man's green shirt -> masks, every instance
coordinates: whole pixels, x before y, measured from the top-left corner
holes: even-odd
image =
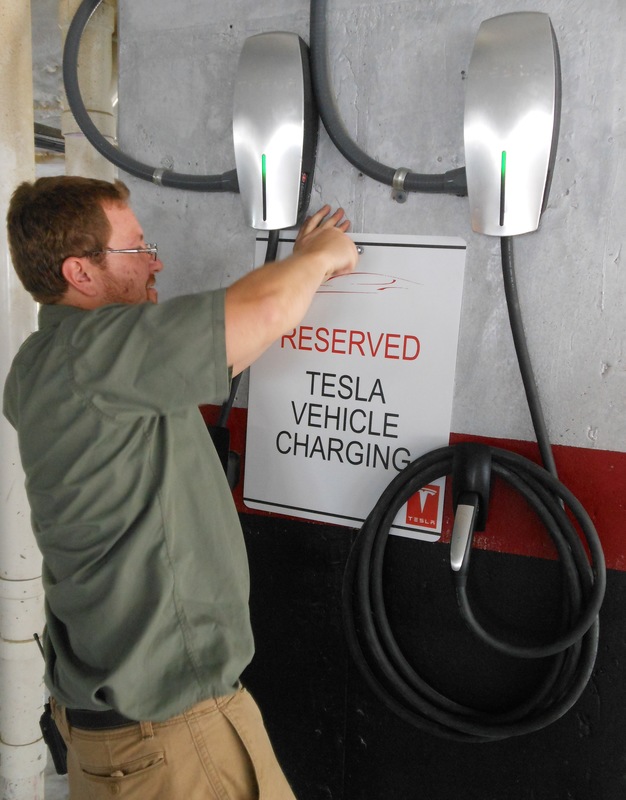
[[[39,329],[20,347],[5,384],[3,412],[17,431],[34,531],[42,553],[47,622],[47,685],[57,701],[70,707],[99,710],[111,707],[133,719],[163,720],[206,698],[231,693],[254,650],[248,612],[249,576],[241,527],[224,473],[198,408],[203,403],[221,403],[229,393],[229,375],[225,356],[224,290],[171,299],[159,305],[111,305],[91,311],[53,304],[40,308]]]

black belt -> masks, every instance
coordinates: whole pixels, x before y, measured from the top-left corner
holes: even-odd
[[[136,720],[129,719],[114,710],[98,711],[66,708],[66,716],[69,723],[74,727],[90,730],[118,728],[138,724]]]

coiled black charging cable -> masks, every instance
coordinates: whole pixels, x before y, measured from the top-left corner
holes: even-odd
[[[580,502],[558,479],[524,335],[514,271],[512,240],[502,238],[502,264],[508,313],[522,377],[544,468],[512,452],[484,445],[464,444],[440,448],[413,461],[389,483],[363,525],[351,549],[344,577],[342,604],[344,625],[349,650],[366,682],[383,703],[403,720],[425,732],[455,741],[487,742],[538,731],[560,718],[577,702],[588,682],[595,664],[599,635],[599,614],[606,586],[604,554],[594,525]],[[383,586],[383,565],[387,539],[393,520],[404,503],[421,488],[445,475],[452,475],[455,521],[451,545],[451,560],[458,607],[467,626],[480,640],[503,654],[523,659],[546,659],[546,672],[530,696],[520,704],[495,712],[469,707],[448,698],[426,682],[409,663],[396,640],[387,616]],[[556,548],[562,575],[562,600],[559,632],[553,641],[525,643],[505,641],[486,630],[474,616],[466,589],[473,532],[484,528],[488,512],[490,485],[494,477],[505,481],[522,496],[541,521]]]

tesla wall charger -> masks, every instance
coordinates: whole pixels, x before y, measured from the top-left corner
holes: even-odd
[[[511,236],[536,230],[547,201],[553,169],[560,118],[560,67],[557,41],[548,15],[540,12],[515,12],[485,20],[479,28],[468,70],[464,124],[465,156],[471,223],[474,231],[490,235]]]
[[[234,93],[233,134],[237,174],[246,222],[254,228],[261,230],[275,230],[292,227],[301,222],[309,203],[317,144],[318,118],[312,91],[308,49],[302,39],[295,34],[284,32],[271,32],[252,36],[245,41],[240,57]]]

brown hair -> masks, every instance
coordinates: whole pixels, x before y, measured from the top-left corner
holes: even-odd
[[[33,183],[26,182],[19,185],[12,196],[7,216],[8,241],[13,265],[25,289],[40,303],[52,304],[61,299],[67,289],[67,283],[61,271],[62,264],[68,256],[82,256],[105,249],[111,234],[111,227],[102,207],[106,204],[126,205],[130,192],[122,181],[110,182],[76,176],[41,177]],[[102,262],[105,256],[93,256],[93,261]]]

